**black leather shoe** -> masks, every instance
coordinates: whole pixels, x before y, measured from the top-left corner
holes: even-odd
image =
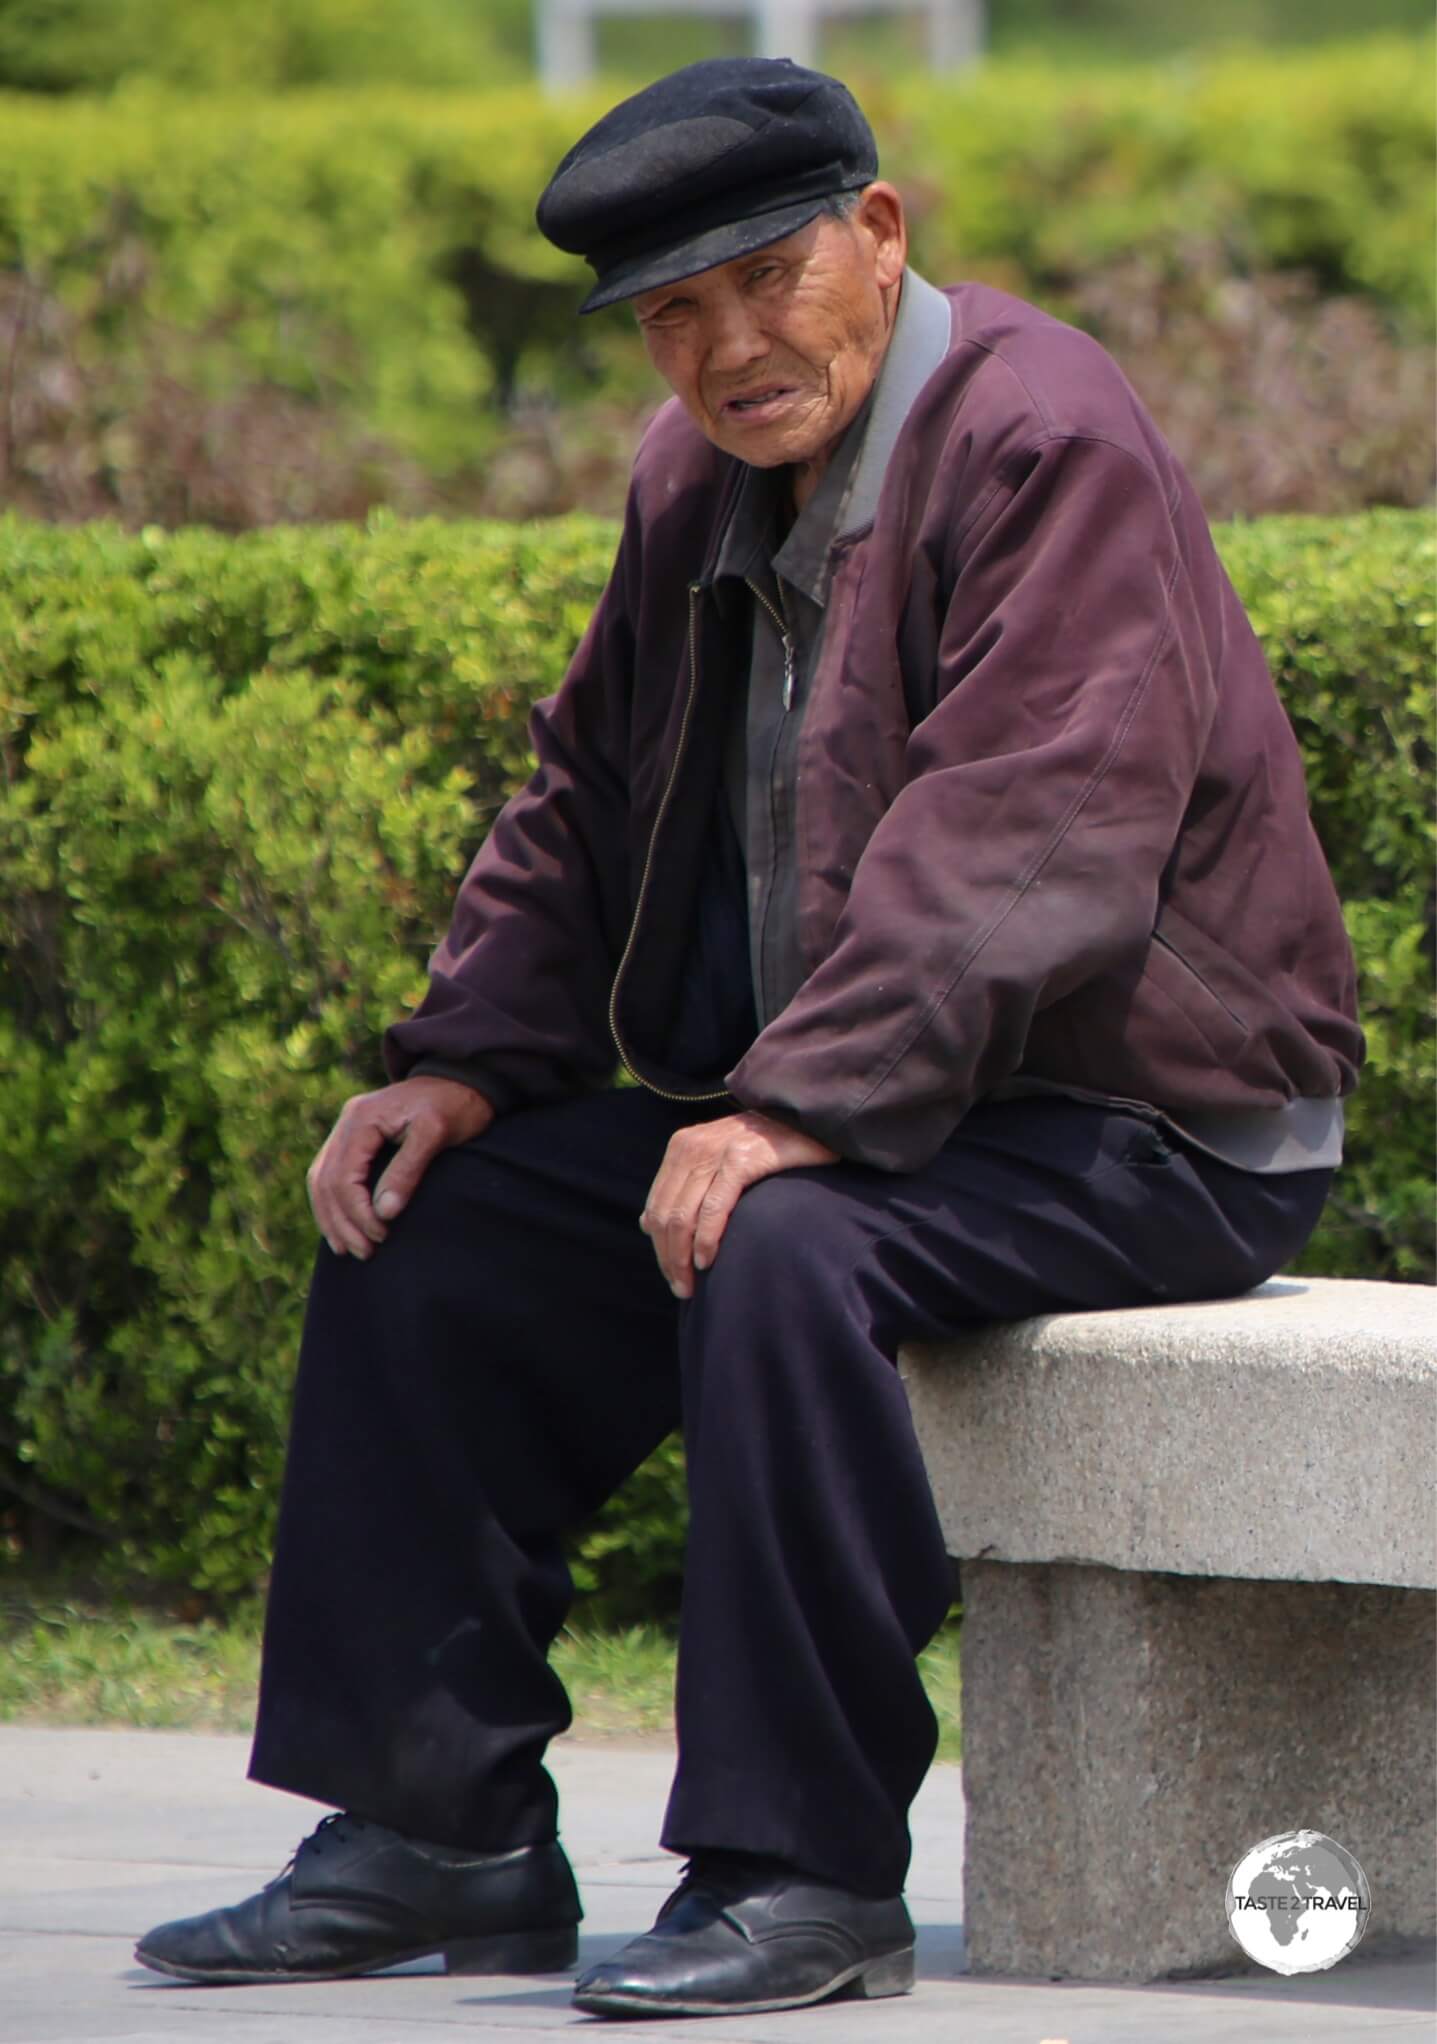
[[[324,1818],[287,1867],[261,1891],[238,1905],[161,1925],[141,1940],[134,1954],[143,1965],[181,1979],[220,1985],[343,1978],[438,1953],[450,1973],[493,1974],[565,1971],[575,1964],[580,1906],[571,1868],[560,1846],[553,1841],[485,1854],[410,1840],[389,1829],[345,1814]]]
[[[652,1930],[579,1978],[574,1993],[575,2007],[599,2015],[711,2015],[767,2012],[805,2005],[842,1993],[873,1999],[907,1993],[914,1980],[914,1930],[902,1897],[877,1900],[855,1895],[771,1860],[718,1852],[691,1861],[675,1894],[665,1904]]]

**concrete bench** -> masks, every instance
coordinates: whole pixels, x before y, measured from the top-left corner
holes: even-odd
[[[1434,1765],[1437,1548],[1437,1292],[1422,1286],[1281,1278],[1236,1301],[1039,1318],[904,1352],[902,1368],[950,1551],[962,1564],[966,1939],[974,1971],[1132,1981],[1242,1969],[1223,1909],[1227,1877],[1246,1849],[1279,1832],[1313,1827],[1355,1852],[1373,1892],[1365,1951],[1433,1935],[1437,1874]]]

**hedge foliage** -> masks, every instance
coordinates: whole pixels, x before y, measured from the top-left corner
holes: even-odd
[[[411,0],[400,10],[389,0],[252,0],[240,10],[228,0],[0,0],[0,85],[54,93],[104,90],[128,79],[147,78],[196,89],[282,90],[366,81],[428,85],[528,77],[534,66],[534,0]],[[987,22],[988,47],[995,54],[1031,53],[1047,61],[1126,61],[1224,44],[1261,47],[1328,41],[1352,35],[1351,0],[1208,0],[1199,12],[1186,0],[1004,0]],[[641,83],[665,70],[702,57],[733,54],[751,45],[751,24],[696,15],[671,0],[669,6],[628,20],[611,16],[598,25],[597,46],[605,72]],[[925,61],[925,23],[870,15],[825,23],[817,61],[842,77],[913,67]],[[1422,34],[1432,21],[1426,0],[1366,0],[1364,28]]]
[[[126,79],[145,78],[189,90],[246,89],[267,91],[379,81],[433,87],[468,78],[522,77],[526,70],[527,8],[523,0],[417,0],[395,7],[390,0],[249,0],[240,8],[230,0],[0,0],[0,84],[41,92],[102,91]]]
[[[614,528],[581,518],[542,528],[397,522],[385,514],[367,529],[281,528],[242,537],[0,522],[0,1331],[0,1449],[22,1494],[93,1524],[120,1563],[221,1596],[250,1587],[265,1565],[311,1230],[303,1171],[343,1097],[378,1080],[378,1031],[419,994],[424,955],[443,927],[454,880],[495,803],[526,771],[525,709],[556,682],[608,571]],[[1372,1061],[1351,1113],[1351,1159],[1306,1269],[1429,1278],[1431,872],[1432,534],[1425,517],[1384,512],[1344,522],[1272,521],[1223,531],[1221,545],[1269,651],[1308,761],[1314,813],[1343,893],[1361,960]],[[672,1590],[682,1541],[676,1460],[670,1450],[587,1538],[580,1577],[628,1615]]]
[[[625,310],[576,321],[585,271],[542,241],[533,222],[534,200],[561,154],[610,93],[554,104],[527,87],[470,95],[369,90],[244,98],[180,96],[143,83],[101,100],[0,94],[0,351],[9,366],[0,423],[0,489],[14,505],[71,518],[100,503],[130,521],[248,523],[395,500],[484,472],[517,392],[549,405],[599,390],[618,400],[649,392],[652,380]],[[865,93],[885,162],[911,203],[916,263],[938,281],[981,274],[1103,330],[1105,316],[1091,280],[1125,265],[1121,297],[1132,298],[1134,263],[1153,286],[1194,278],[1217,319],[1229,284],[1300,275],[1329,297],[1355,296],[1394,331],[1421,336],[1432,330],[1433,155],[1428,42],[1392,37],[1311,53],[1226,57],[1195,65],[1072,72],[997,62],[968,77],[877,85]],[[300,471],[257,513],[186,485],[218,435],[229,467],[257,435],[276,474],[305,446],[311,471],[343,459],[348,495],[337,497]]]

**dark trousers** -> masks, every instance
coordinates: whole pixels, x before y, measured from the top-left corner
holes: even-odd
[[[771,1854],[863,1893],[896,1893],[908,1864],[907,1808],[932,1758],[936,1727],[913,1662],[947,1611],[950,1570],[894,1360],[899,1344],[992,1318],[1229,1294],[1256,1284],[1299,1250],[1316,1222],[1331,1174],[1251,1177],[1165,1140],[1145,1118],[1054,1098],[979,1107],[930,1167],[899,1178],[853,1164],[779,1174],[746,1192],[691,1303],[673,1299],[636,1220],[670,1134],[695,1113],[627,1090],[512,1114],[476,1142],[438,1157],[409,1210],[368,1264],[319,1253],[304,1341],[268,1615],[253,1777],[434,1840],[489,1849],[554,1835],[557,1802],[542,1756],[571,1713],[545,1654],[567,1611],[571,1587],[560,1544],[676,1426],[683,1425],[692,1511],[679,1646],[678,1763],[662,1841],[677,1852],[721,1846]]]

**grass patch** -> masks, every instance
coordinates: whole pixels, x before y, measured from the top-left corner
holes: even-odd
[[[956,1762],[961,1758],[961,1720],[959,1664],[959,1624],[951,1618],[920,1658],[919,1667],[939,1724],[938,1760]]]
[[[672,1724],[676,1653],[672,1637],[655,1626],[637,1626],[611,1632],[566,1629],[555,1643],[550,1662],[568,1690],[574,1710],[574,1732],[581,1736],[638,1736],[667,1734]]]
[[[258,1603],[240,1608],[223,1622],[209,1618],[190,1621],[163,1609],[115,1603],[96,1593],[7,1584],[0,1578],[0,1721],[56,1725],[100,1725],[243,1733],[252,1729],[262,1613]],[[580,1737],[662,1737],[671,1727],[675,1658],[673,1638],[655,1626],[638,1626],[619,1631],[567,1630],[556,1643],[551,1661],[573,1700],[576,1732]],[[959,1758],[958,1662],[955,1630],[946,1629],[922,1657],[921,1668],[940,1723],[940,1759]]]
[[[0,1587],[0,1720],[58,1725],[108,1725],[235,1732],[247,1731],[252,1726],[260,1628],[259,1609],[247,1609],[224,1623],[211,1620],[187,1622],[170,1613],[107,1605],[73,1593],[64,1598]]]

